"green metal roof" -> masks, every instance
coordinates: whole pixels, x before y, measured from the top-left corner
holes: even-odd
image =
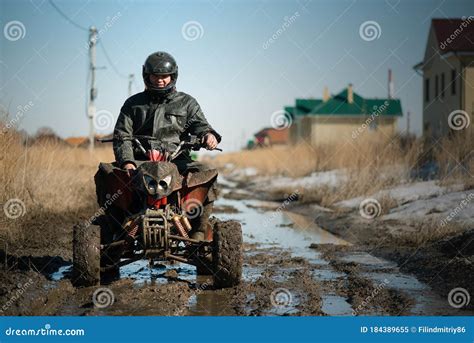
[[[331,98],[324,102],[320,99],[296,99],[296,104],[294,114],[299,116],[304,115],[334,115],[365,116],[375,114],[386,116],[402,116],[402,111],[400,99],[365,99],[353,91],[353,102],[349,103],[347,99],[348,89],[346,88],[338,94],[331,97]]]
[[[320,99],[296,99],[295,105],[295,115],[299,115],[310,112],[315,108],[319,106],[322,102],[322,100]]]
[[[288,113],[293,116],[295,109],[295,107],[291,106],[285,106],[284,109],[284,111]]]

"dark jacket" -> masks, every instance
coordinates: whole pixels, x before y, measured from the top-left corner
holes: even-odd
[[[182,92],[175,91],[162,98],[155,98],[145,91],[134,95],[126,100],[120,112],[114,131],[114,136],[146,135],[156,137],[158,141],[142,142],[146,150],[163,148],[169,151],[174,151],[179,143],[189,134],[201,137],[210,132],[214,134],[220,143],[221,137],[208,123],[197,101],[191,96]],[[134,147],[132,142],[115,139],[113,145],[114,152],[116,160],[120,166],[124,164],[135,160],[146,159],[138,149]]]

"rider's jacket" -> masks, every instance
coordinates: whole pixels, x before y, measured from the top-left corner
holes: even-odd
[[[174,151],[179,143],[189,134],[201,137],[210,132],[214,134],[220,143],[221,137],[208,123],[197,101],[191,96],[183,92],[174,91],[163,97],[154,97],[145,90],[128,98],[122,107],[114,129],[114,137],[137,135],[152,136],[159,139],[155,141],[142,141],[145,150],[163,148],[169,151]],[[121,167],[124,163],[147,159],[131,141],[114,139],[113,147],[116,160]],[[189,157],[183,155],[183,159]]]

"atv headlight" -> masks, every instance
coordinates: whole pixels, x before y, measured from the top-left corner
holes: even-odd
[[[157,182],[155,179],[148,175],[144,175],[144,180],[145,186],[148,192],[153,195],[156,194],[158,187],[159,187]]]
[[[169,175],[160,180],[158,184],[158,188],[160,192],[166,192],[168,189],[170,185],[172,177],[170,176],[172,175]]]

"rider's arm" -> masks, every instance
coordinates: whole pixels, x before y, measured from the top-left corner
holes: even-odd
[[[221,135],[216,132],[207,121],[202,111],[200,106],[196,100],[191,95],[188,107],[188,116],[187,121],[188,127],[187,131],[192,135],[196,135],[198,138],[202,138],[204,136],[208,133],[212,133],[216,138],[219,143],[221,140]]]
[[[114,139],[113,143],[113,147],[115,158],[119,165],[123,167],[127,164],[132,164],[136,166],[134,160],[133,147],[131,141],[125,141],[118,139]],[[121,136],[131,136],[133,133],[133,122],[131,117],[132,109],[126,101],[124,105],[123,105],[116,123],[114,131],[114,137]]]

